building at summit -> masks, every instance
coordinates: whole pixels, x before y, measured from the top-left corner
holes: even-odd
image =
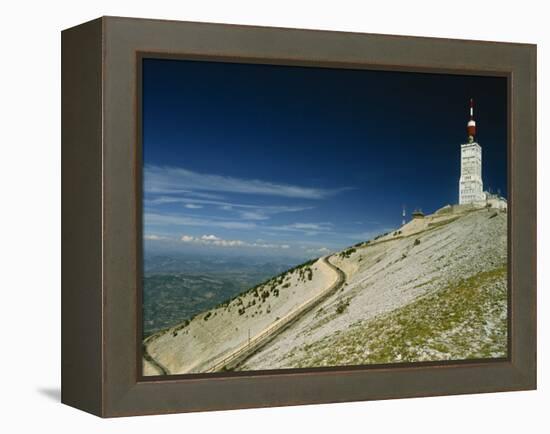
[[[477,207],[489,207],[501,209],[507,209],[507,200],[499,195],[491,194],[483,190],[482,167],[482,148],[476,141],[476,122],[474,118],[473,100],[471,98],[470,103],[470,118],[467,125],[468,142],[461,145],[461,173],[459,183],[459,205],[471,205]]]

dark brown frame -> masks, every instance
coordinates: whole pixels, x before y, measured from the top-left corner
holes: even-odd
[[[536,45],[426,38],[104,17],[62,32],[62,402],[103,417],[408,397],[535,389],[536,385]],[[141,344],[140,305],[141,247],[141,187],[139,131],[138,63],[143,55],[280,64],[507,76],[509,84],[509,253],[510,257],[509,276],[509,359],[500,360],[348,367],[156,377],[142,377],[138,355]]]

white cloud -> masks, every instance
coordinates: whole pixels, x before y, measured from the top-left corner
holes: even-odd
[[[329,222],[323,222],[319,223],[295,223],[279,226],[273,226],[269,228],[273,230],[288,231],[296,231],[303,232],[307,235],[315,235],[320,232],[332,232],[333,228],[333,224]]]
[[[289,226],[296,229],[315,230],[324,230],[332,226],[330,223],[296,223],[289,225]]]
[[[158,235],[154,234],[146,234],[142,237],[146,240],[156,240],[154,241],[161,240],[168,240],[168,237]]]
[[[240,213],[241,218],[242,218],[246,220],[266,220],[270,218],[264,213],[260,211],[245,211]]]
[[[322,199],[350,189],[349,187],[334,189],[313,188],[294,185],[277,183],[255,179],[247,179],[221,175],[200,173],[177,167],[147,165],[144,169],[144,184],[146,193],[169,194],[175,194],[189,192],[221,192],[275,196],[310,199]]]
[[[243,221],[239,221],[223,219],[207,218],[185,215],[174,215],[146,212],[144,215],[144,222],[146,226],[154,225],[155,226],[193,226],[243,230],[256,230],[258,229],[275,231],[300,232],[311,235],[317,232],[332,232],[333,224],[328,222],[320,223],[294,223],[286,225],[259,225],[255,220]]]
[[[287,249],[291,246],[287,244],[276,244],[253,242],[255,243],[250,243],[240,240],[226,240],[212,234],[206,234],[198,237],[187,235],[182,235],[180,240],[185,243],[192,243],[200,245],[205,245],[223,247],[250,247],[254,248],[277,249]]]
[[[216,206],[219,210],[237,213],[241,219],[248,220],[267,220],[271,216],[276,214],[298,212],[311,209],[313,208],[309,206],[297,206],[275,205],[259,205],[236,203],[220,200],[199,199],[186,197],[170,196],[162,196],[151,199],[145,199],[145,203],[150,206],[174,203],[183,203],[185,208],[192,209],[197,209],[202,208],[206,205]]]
[[[249,246],[248,244],[240,240],[223,240],[222,239],[218,240],[212,241],[212,244],[223,247],[234,247]]]
[[[199,238],[204,241],[216,241],[220,240],[220,238],[214,235],[203,235]]]
[[[307,249],[308,254],[309,253],[318,254],[326,254],[331,252],[331,250],[326,247],[322,247],[318,248],[313,248]]]
[[[215,227],[227,229],[254,229],[257,227],[255,223],[249,222],[226,220],[219,220],[207,218],[202,218],[193,216],[161,214],[146,212],[144,215],[144,222],[146,226],[152,225],[159,226],[188,226],[211,227]]]

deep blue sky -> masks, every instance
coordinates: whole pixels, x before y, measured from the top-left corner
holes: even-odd
[[[500,190],[506,197],[506,82],[504,78],[245,64],[175,60],[145,59],[143,63],[143,116],[144,200],[146,250],[169,246],[183,251],[205,249],[233,252],[272,253],[311,256],[352,244],[400,225],[402,204],[410,211],[417,207],[429,213],[447,204],[457,202],[458,191],[460,144],[465,142],[469,97],[476,100],[477,140],[483,148],[483,177],[485,189]]]

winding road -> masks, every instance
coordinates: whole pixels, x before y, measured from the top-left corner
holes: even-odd
[[[153,368],[159,372],[159,375],[169,375],[170,373],[166,367],[164,366],[150,355],[147,349],[147,345],[145,343],[142,345],[142,349],[144,362],[149,363]]]
[[[211,360],[197,368],[197,372],[205,372],[210,373],[233,369],[241,364],[269,342],[329,297],[342,288],[346,281],[346,275],[342,270],[330,262],[330,256],[320,257],[320,261],[336,274],[336,280],[328,287],[320,292],[316,295],[298,306],[254,336],[228,353],[224,354],[222,358]],[[168,369],[152,357],[147,350],[147,345],[143,344],[143,359],[148,363],[161,375],[169,375],[170,373]]]
[[[330,262],[329,257],[322,257],[321,261],[336,273],[336,281],[323,291],[300,305],[256,335],[248,341],[235,349],[230,353],[224,356],[221,360],[215,361],[213,365],[204,369],[204,372],[216,372],[233,368],[241,364],[287,328],[316,307],[322,302],[342,288],[346,281],[346,275],[342,270]]]

